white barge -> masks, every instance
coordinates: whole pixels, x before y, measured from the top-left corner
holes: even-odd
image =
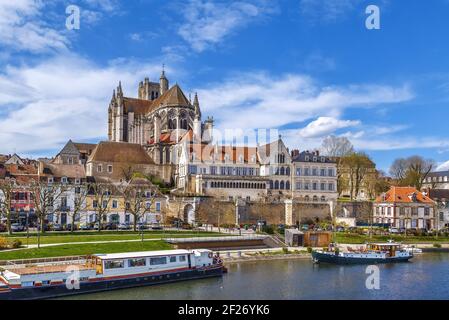
[[[95,254],[78,261],[65,264],[61,262],[19,265],[10,264],[0,268],[0,300],[35,299],[43,299],[71,295],[158,284],[193,279],[221,276],[225,269],[220,258],[211,251],[204,249],[194,250],[171,250],[109,254]]]

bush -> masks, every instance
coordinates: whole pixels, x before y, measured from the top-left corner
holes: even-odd
[[[6,238],[2,237],[0,237],[0,250],[5,249],[7,249],[9,244]]]
[[[312,252],[312,247],[307,247],[307,252],[310,253]]]
[[[16,249],[16,248],[20,248],[22,246],[22,242],[20,240],[16,239],[12,241],[10,245],[10,247]]]
[[[288,249],[289,248],[284,248],[286,247],[282,248],[283,255],[284,254],[289,254],[290,253]]]
[[[441,248],[442,247],[440,243],[434,243],[433,246],[435,248]]]
[[[262,231],[269,234],[274,234],[274,228],[271,226],[263,226]]]

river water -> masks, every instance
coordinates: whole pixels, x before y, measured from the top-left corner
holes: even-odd
[[[107,292],[75,296],[65,299],[126,299],[134,300],[157,299],[191,300],[224,299],[240,300],[251,299],[385,299],[449,299],[449,253],[425,253],[416,256],[408,263],[389,264],[379,265],[380,276],[379,281],[380,289],[367,289],[365,283],[369,274],[366,274],[366,266],[360,265],[347,266],[329,265],[324,264],[314,265],[309,259],[279,260],[235,263],[228,266],[229,272],[221,278],[213,278]]]

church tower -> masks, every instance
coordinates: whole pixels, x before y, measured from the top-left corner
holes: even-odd
[[[160,95],[162,95],[166,92],[168,91],[169,87],[169,82],[165,75],[165,71],[163,67],[163,69],[160,78]]]
[[[199,101],[197,93],[195,93],[194,102],[193,101],[194,110],[194,114],[195,114],[193,122],[193,139],[196,143],[197,142],[201,140],[201,115]]]

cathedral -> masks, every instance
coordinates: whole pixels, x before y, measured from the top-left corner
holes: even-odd
[[[201,122],[201,113],[198,96],[196,93],[193,102],[187,98],[178,84],[171,87],[163,69],[159,82],[150,82],[148,78],[138,84],[138,98],[125,97],[123,93],[121,83],[114,92],[108,110],[108,141],[133,143],[142,145],[156,164],[160,165],[162,169],[161,177],[167,182],[172,182],[179,156],[179,143],[183,137],[190,133],[193,139],[207,143],[212,140],[213,124],[213,119],[209,118],[205,121]]]

